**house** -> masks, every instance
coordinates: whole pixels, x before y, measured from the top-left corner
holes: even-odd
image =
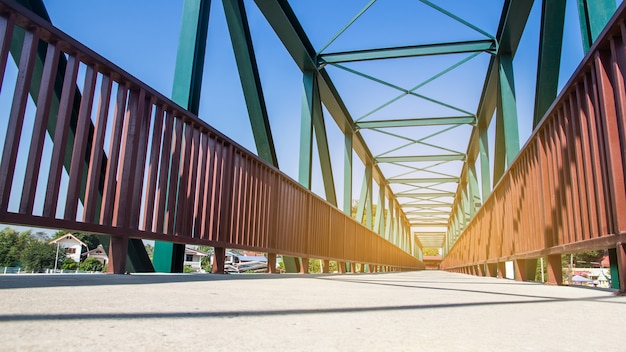
[[[65,250],[65,257],[69,258],[78,263],[81,261],[82,247],[84,246],[88,251],[88,246],[70,233],[66,234],[48,242],[51,244],[55,244],[58,246],[57,248]]]
[[[108,255],[101,244],[99,244],[96,248],[87,252],[86,255],[88,257],[94,257],[104,265],[108,264]]]
[[[206,253],[190,247],[185,247],[185,256],[184,265],[189,265],[193,270],[198,271],[202,271],[201,262],[202,258],[209,255]]]

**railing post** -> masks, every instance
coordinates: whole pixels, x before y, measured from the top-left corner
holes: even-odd
[[[107,273],[112,274],[124,274],[126,271],[126,261],[128,249],[128,239],[124,237],[112,236],[110,237],[109,258],[107,270]]]
[[[224,267],[225,255],[226,249],[223,247],[215,247],[214,250],[214,258],[212,266],[212,270],[211,272],[215,274],[224,274]]]
[[[309,272],[308,267],[309,269],[309,258],[302,257],[301,260],[299,273],[302,274],[308,274]]]
[[[515,281],[534,281],[536,270],[537,263],[537,259],[531,259],[527,260],[515,260]]]
[[[271,274],[276,273],[276,253],[267,253],[267,272]]]
[[[561,254],[556,254],[554,255],[549,255],[547,258],[547,279],[546,283],[550,285],[562,285],[562,269]]]

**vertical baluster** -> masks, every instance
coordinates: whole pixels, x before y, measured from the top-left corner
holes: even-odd
[[[163,136],[163,144],[161,148],[161,154],[160,161],[158,186],[156,198],[156,210],[154,231],[158,233],[165,233],[164,229],[166,217],[168,184],[168,180],[170,165],[174,120],[174,118],[171,111],[166,111],[165,122]]]
[[[77,208],[81,190],[83,189],[82,176],[84,167],[88,133],[91,122],[91,114],[94,96],[97,74],[97,72],[92,65],[88,65],[86,70],[84,86],[78,117],[77,126],[75,135],[70,167],[68,189],[65,205],[64,218],[67,220],[76,220]]]
[[[0,190],[0,211],[5,212],[7,209],[11,192],[16,161],[23,124],[26,105],[28,97],[39,38],[39,32],[35,30],[31,31],[26,31],[23,46],[22,53],[19,64],[19,70],[8,123],[7,130],[0,168],[0,184],[4,186]]]
[[[15,26],[15,14],[10,14],[8,18],[0,15],[0,93],[2,87],[8,56],[10,49],[13,34]]]
[[[150,157],[148,169],[146,192],[146,202],[143,220],[144,220],[143,226],[145,231],[152,232],[153,228],[156,190],[159,170],[159,154],[161,146],[161,142],[163,137],[163,107],[159,104],[156,109],[153,129],[152,140],[150,151]]]
[[[131,90],[125,119],[126,121],[122,135],[122,143],[120,153],[120,168],[118,169],[116,193],[113,212],[113,226],[120,227],[128,227],[130,222],[132,208],[133,184],[136,168],[137,159],[136,154],[138,147],[141,131],[141,119],[145,97],[145,91],[141,89],[139,90]]]
[[[96,216],[96,210],[100,189],[99,190],[101,176],[104,142],[106,131],[111,96],[112,82],[108,74],[103,74],[100,90],[100,95],[98,103],[97,118],[94,133],[93,142],[91,148],[90,163],[88,169],[87,181],[84,204],[83,222],[94,222],[100,220]]]
[[[129,195],[132,197],[129,202],[132,205],[130,214],[129,223],[130,228],[134,229],[138,229],[139,225],[141,210],[141,206],[143,198],[143,185],[145,173],[145,166],[147,157],[147,153],[149,134],[152,117],[152,109],[154,105],[153,99],[147,97],[140,100],[140,107],[138,111],[138,115],[140,127],[139,136],[133,156],[135,162],[133,162],[134,172],[132,178],[128,181],[132,187],[132,191]]]
[[[60,55],[58,45],[55,43],[48,44],[46,57],[42,73],[41,84],[38,99],[38,106],[33,127],[33,131],[26,168],[24,184],[20,206],[20,214],[32,214],[39,173],[41,165],[42,154],[49,117],[52,98],[54,91],[54,85],[57,72],[59,57]]]
[[[171,154],[170,177],[168,191],[168,197],[167,208],[165,216],[165,232],[170,235],[174,235],[175,233],[176,215],[178,196],[178,180],[180,168],[181,150],[182,146],[184,122],[180,118],[176,117],[175,120],[175,130],[171,148]]]
[[[100,223],[104,225],[111,225],[113,220],[113,214],[115,203],[115,193],[117,185],[117,178],[120,150],[122,143],[122,132],[124,125],[124,117],[126,113],[126,107],[129,85],[125,84],[119,83],[118,88],[110,139],[107,167],[106,169],[100,220]]]

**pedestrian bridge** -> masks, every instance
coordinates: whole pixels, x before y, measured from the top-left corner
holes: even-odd
[[[491,33],[427,0],[420,4],[487,38],[337,52],[315,50],[298,15],[286,0],[254,2],[303,75],[302,123],[298,182],[279,169],[243,2],[222,2],[257,148],[253,154],[197,116],[203,63],[209,1],[185,1],[178,66],[190,79],[174,89],[174,102],[52,25],[40,0],[1,0],[0,5],[0,82],[10,104],[2,106],[7,126],[0,168],[0,223],[95,233],[110,236],[108,272],[125,273],[129,267],[138,270],[145,255],[140,239],[169,243],[167,263],[176,272],[180,244],[205,245],[215,247],[215,272],[223,272],[223,257],[227,247],[266,252],[272,269],[277,255],[294,257],[304,272],[309,259],[338,262],[339,272],[354,271],[356,264],[366,272],[423,270],[423,248],[439,248],[443,255],[441,269],[483,276],[506,276],[506,262],[513,263],[516,280],[533,280],[538,258],[546,259],[548,283],[561,284],[561,255],[583,250],[608,249],[615,288],[626,288],[625,87],[625,5],[603,12],[593,7],[611,8],[608,0],[581,8],[585,55],[557,97],[560,58],[565,6],[543,5],[539,45],[534,130],[520,149],[513,67],[514,57],[533,4],[528,1],[504,1],[498,26]],[[354,118],[334,83],[331,69],[339,69],[402,92],[375,111],[410,95],[457,113],[422,117]],[[348,63],[452,55],[470,55],[409,90],[348,67]],[[476,58],[485,57],[484,82],[475,92],[479,98],[474,112],[430,97],[418,89]],[[323,111],[330,115],[345,139],[343,205],[339,208]],[[353,153],[364,163],[362,195],[353,214],[352,203]],[[466,151],[456,152],[449,137],[434,144],[432,138],[458,127],[468,130]],[[368,131],[405,140],[406,145],[378,153]],[[318,150],[325,196],[311,192],[312,150]],[[444,129],[423,137],[401,135],[396,129],[427,129],[433,126]],[[335,38],[376,5],[373,1],[366,5]],[[456,171],[440,171],[441,164],[458,162]],[[389,171],[388,165],[410,170],[399,174]],[[495,144],[489,148],[489,130],[495,130]],[[185,52],[185,41],[191,41],[193,50]]]

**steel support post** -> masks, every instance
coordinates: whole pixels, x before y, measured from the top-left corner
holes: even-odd
[[[562,285],[562,263],[560,254],[556,254],[554,255],[549,255],[547,258],[547,279],[546,284],[553,285]]]
[[[270,273],[276,273],[276,253],[267,253],[267,272]]]
[[[126,271],[126,263],[128,248],[128,239],[124,237],[117,237],[111,236],[110,240],[109,251],[109,260],[107,266],[107,272],[111,274],[124,274]]]
[[[277,167],[279,163],[277,159],[264,97],[251,37],[243,0],[222,0],[223,5],[240,78],[241,83],[248,112],[257,151],[259,157]]]
[[[302,274],[308,274],[309,272],[309,258],[303,258],[305,257],[301,258],[300,257],[299,273]]]
[[[330,261],[328,260],[323,260],[322,263],[322,273],[329,273],[330,271]]]
[[[497,275],[497,265],[492,263],[488,263],[484,266],[486,266],[487,272],[487,276],[492,277],[496,277]]]
[[[497,265],[497,278],[499,278],[501,279],[506,277],[506,267],[505,262],[498,262]]]
[[[542,3],[541,27],[540,32],[536,88],[533,126],[533,130],[539,123],[556,97],[558,92],[558,79],[559,77],[564,25],[566,0],[544,0]]]
[[[523,260],[515,260],[515,281],[534,281],[536,272],[537,259],[533,259]]]
[[[227,248],[221,247],[214,247],[214,256],[212,266],[212,273],[217,274],[224,274],[225,265],[226,249]]]
[[[586,54],[595,40],[604,28],[606,24],[616,10],[616,0],[578,0],[578,8],[581,31],[581,36],[583,43],[583,49]]]
[[[626,245],[621,243],[617,243],[616,247],[609,249],[610,270],[611,280],[611,287],[615,289],[619,289],[620,293],[626,293]]]
[[[482,202],[485,202],[489,196],[491,192],[491,182],[490,173],[491,175],[490,165],[489,150],[488,133],[486,128],[480,130],[479,148],[480,152],[481,181],[481,190]]]
[[[517,112],[515,96],[515,90],[512,59],[512,55],[501,55],[498,57],[499,63],[499,78],[496,121],[496,135],[494,163],[494,176],[493,180],[494,184],[498,182],[519,151],[519,138]]]
[[[184,0],[183,10],[172,92],[172,100],[193,113],[198,115],[206,46],[210,9],[210,0]],[[185,245],[159,241],[155,241],[153,261],[156,272],[183,272],[183,266]],[[170,175],[171,179],[177,175]],[[157,221],[164,221],[163,218]]]
[[[343,200],[343,205],[344,213],[351,217],[352,207],[352,189],[353,167],[353,133],[346,133],[344,137],[344,181],[343,185],[344,187],[343,191],[344,195]]]
[[[339,274],[343,274],[346,273],[346,263],[344,262],[339,261],[337,262],[338,272]]]

